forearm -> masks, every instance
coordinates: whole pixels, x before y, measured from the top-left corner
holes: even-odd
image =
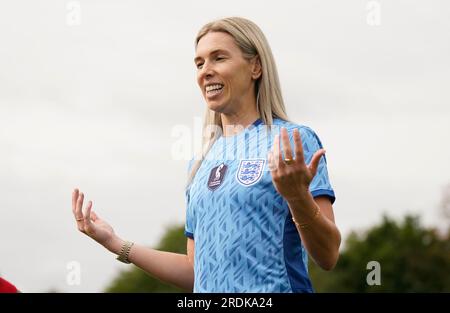
[[[134,244],[131,249],[128,257],[129,261],[146,272],[150,275],[160,280],[188,291],[192,291],[194,283],[194,275],[193,266],[190,262],[187,255],[157,250],[136,244]],[[124,241],[119,238],[115,238],[113,242],[108,245],[107,249],[116,254],[119,254]]]
[[[317,210],[318,206],[309,192],[301,200],[293,201],[287,201],[291,210],[291,214],[298,223],[305,223],[309,225],[303,228],[297,228],[301,237],[303,244],[308,252],[317,264],[322,268],[326,270],[331,270],[337,262],[339,255],[339,248],[341,240],[340,233],[334,222],[322,212],[319,212],[318,216],[314,218],[314,214]]]

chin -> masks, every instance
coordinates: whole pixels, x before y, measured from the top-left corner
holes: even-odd
[[[225,110],[226,106],[225,104],[221,102],[217,102],[213,101],[214,102],[208,102],[207,100],[207,105],[209,109],[215,112],[219,113],[223,113],[227,110]]]

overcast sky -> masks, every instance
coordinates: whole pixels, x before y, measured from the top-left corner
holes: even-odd
[[[288,114],[296,122],[315,129],[326,149],[330,179],[337,197],[334,207],[337,223],[344,237],[352,230],[361,230],[380,221],[384,212],[397,219],[408,213],[419,214],[426,225],[444,226],[438,209],[442,188],[450,182],[450,87],[450,34],[449,1],[363,1],[359,0],[329,1],[310,0],[306,1],[149,1],[79,0],[81,20],[77,25],[76,6],[66,6],[70,1],[53,0],[31,1],[16,0],[0,3],[0,244],[0,274],[26,292],[57,290],[67,292],[100,292],[125,266],[116,261],[111,253],[77,231],[71,211],[71,191],[79,186],[101,217],[110,222],[121,237],[144,244],[155,245],[169,224],[185,222],[184,188],[187,160],[173,160],[171,150],[176,139],[171,134],[175,126],[184,125],[193,131],[196,120],[203,117],[205,105],[195,81],[193,38],[204,23],[217,18],[236,15],[251,19],[259,25],[269,40],[277,63]],[[81,283],[76,285],[67,284],[68,267],[73,260],[81,266]],[[376,3],[381,5],[379,26],[374,18]]]

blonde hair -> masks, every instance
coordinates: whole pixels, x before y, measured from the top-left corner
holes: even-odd
[[[232,36],[235,42],[242,52],[245,59],[249,60],[258,56],[261,64],[262,74],[255,83],[256,102],[257,110],[260,115],[263,122],[270,129],[273,123],[273,118],[279,118],[283,120],[288,120],[282,96],[277,69],[274,58],[269,45],[261,29],[254,23],[247,19],[239,17],[229,17],[210,22],[203,26],[198,33],[196,37],[195,44],[196,49],[201,38],[210,32],[223,32]],[[204,120],[202,143],[202,152],[199,158],[196,158],[189,174],[187,186],[191,183],[209,150],[220,135],[220,133],[210,131],[211,126],[216,126],[223,130],[220,113],[211,110],[207,107]]]

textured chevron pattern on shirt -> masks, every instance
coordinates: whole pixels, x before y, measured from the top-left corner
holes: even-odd
[[[194,271],[195,275],[194,292],[313,292],[307,269],[307,255],[291,217],[287,203],[274,188],[267,162],[267,152],[272,148],[274,135],[279,134],[280,127],[286,127],[289,133],[292,147],[294,149],[292,134],[293,128],[298,128],[301,135],[304,152],[305,162],[309,163],[314,152],[323,147],[315,131],[305,126],[299,125],[279,119],[275,119],[271,131],[259,120],[239,134],[229,137],[220,137],[214,144],[203,162],[190,186],[186,190],[186,235],[195,240],[195,250]],[[326,158],[322,157],[320,161],[318,171],[310,186],[310,191],[313,196],[326,195],[334,202],[335,196],[328,177]],[[208,188],[208,180],[218,178],[214,191]],[[222,163],[226,168],[222,178],[216,170]],[[192,159],[187,170],[191,169]]]

